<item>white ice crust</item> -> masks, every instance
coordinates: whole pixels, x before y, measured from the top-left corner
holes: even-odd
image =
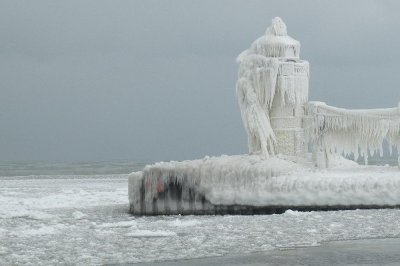
[[[256,40],[251,47],[240,54],[237,60],[240,64],[237,85],[237,92],[242,118],[248,137],[249,154],[259,154],[265,158],[275,154],[277,150],[287,155],[295,154],[302,156],[301,152],[293,152],[295,143],[301,142],[313,146],[315,154],[324,154],[324,167],[329,165],[329,159],[331,154],[353,155],[356,160],[361,155],[367,164],[369,155],[377,153],[382,156],[383,152],[382,144],[386,140],[389,144],[391,153],[392,147],[400,148],[400,108],[353,110],[333,107],[320,102],[308,102],[309,64],[305,61],[299,60],[300,43],[287,35],[287,27],[280,18],[274,18],[265,35]],[[286,136],[291,129],[305,133]],[[289,142],[288,138],[294,139],[288,149],[282,149],[282,146]],[[285,139],[279,143],[277,134],[281,134]],[[275,125],[271,123],[272,119],[279,120]],[[305,147],[302,152],[307,152]]]
[[[285,206],[350,205],[400,205],[400,173],[396,167],[367,166],[369,154],[383,154],[382,144],[387,141],[390,147],[400,148],[400,108],[353,110],[329,106],[324,103],[308,101],[309,65],[307,61],[300,60],[300,43],[287,35],[287,27],[280,18],[274,18],[265,35],[259,38],[246,50],[239,55],[236,61],[240,63],[236,88],[242,118],[248,137],[249,155],[206,157],[200,160],[177,162],[158,163],[144,167],[142,172],[132,173],[129,178],[129,188],[130,202],[135,206],[139,205],[144,194],[146,203],[151,203],[156,197],[162,184],[180,183],[195,188],[213,204],[266,206],[277,205]],[[363,156],[366,162],[364,167],[340,156],[341,155]],[[310,146],[313,153],[307,152]],[[146,192],[141,193],[141,187]]]
[[[391,155],[393,146],[399,150],[400,144],[400,108],[373,109],[359,110],[351,110],[329,106],[321,102],[309,102],[306,106],[306,112],[309,116],[309,118],[306,129],[309,141],[321,147],[326,150],[328,155],[334,153],[349,155],[353,154],[356,160],[359,156],[363,156],[367,165],[368,156],[377,153],[381,156],[383,155],[383,144],[385,139],[388,142]]]
[[[140,187],[136,185],[139,177],[143,177],[147,187],[146,200],[150,202],[157,193],[157,185],[161,183],[174,182],[192,185],[202,193],[213,204],[265,206],[311,206],[350,205],[395,205],[400,204],[400,173],[396,167],[384,166],[364,166],[338,156],[332,156],[331,168],[323,171],[316,170],[306,157],[303,161],[295,161],[295,158],[276,156],[267,160],[257,155],[239,155],[235,156],[206,157],[199,160],[176,162],[162,162],[147,166],[142,172],[131,174],[129,178],[130,188],[131,194],[130,202],[138,205],[140,195],[139,191]]]
[[[251,154],[260,154],[265,158],[275,154],[276,137],[270,121],[271,111],[275,106],[302,106],[308,99],[308,90],[309,68],[308,62],[299,60],[300,47],[300,43],[287,35],[286,24],[278,17],[273,19],[272,24],[267,30],[265,35],[256,40],[251,47],[240,54],[237,59],[240,64],[236,89],[243,122],[248,136],[248,140],[249,150]]]

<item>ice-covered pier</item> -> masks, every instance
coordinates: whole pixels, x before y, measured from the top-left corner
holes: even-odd
[[[143,171],[131,174],[129,178],[129,190],[130,212],[137,215],[192,214],[246,214],[281,213],[288,209],[305,210],[326,210],[385,207],[397,207],[400,203],[400,172],[397,167],[383,166],[368,166],[360,165],[337,156],[331,159],[332,163],[330,168],[323,171],[316,170],[314,166],[306,160],[294,162],[289,158],[282,158],[276,157],[266,160],[257,155],[207,157],[200,160],[178,162],[158,163],[146,166]]]
[[[312,102],[308,101],[309,81],[309,62],[300,59],[300,42],[288,36],[285,23],[279,18],[274,18],[271,25],[263,36],[254,41],[250,47],[238,56],[239,74],[236,88],[243,122],[248,137],[249,155],[206,157],[200,160],[177,162],[162,162],[147,166],[140,172],[132,173],[129,177],[129,191],[130,213],[140,215],[185,214],[250,214],[283,212],[287,209],[310,210],[348,209],[382,207],[396,207],[400,205],[400,172],[397,167],[381,166],[368,166],[368,156],[376,154],[383,155],[383,143],[387,141],[391,153],[393,146],[397,152],[400,146],[400,107],[381,109],[353,110],[333,107],[321,102]],[[343,157],[363,158],[366,165],[360,165]]]

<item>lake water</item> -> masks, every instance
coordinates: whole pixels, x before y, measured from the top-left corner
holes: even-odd
[[[290,211],[280,215],[240,216],[182,216],[136,217],[128,215],[127,174],[132,171],[140,170],[145,164],[132,162],[99,162],[97,163],[55,164],[43,163],[1,163],[0,171],[0,265],[45,265],[66,264],[70,265],[107,264],[118,264],[226,256],[271,251],[290,248],[315,247],[332,241],[361,239],[394,238],[400,237],[400,210],[365,210],[305,213]]]

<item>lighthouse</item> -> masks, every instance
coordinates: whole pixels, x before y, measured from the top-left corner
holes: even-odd
[[[260,153],[266,157],[270,155],[279,154],[294,156],[303,156],[306,152],[304,125],[304,105],[308,102],[309,79],[309,62],[300,59],[300,42],[287,35],[287,27],[281,18],[277,17],[272,20],[272,24],[267,29],[265,34],[253,42],[249,49],[240,54],[237,60],[240,64],[237,91],[243,120],[247,132],[250,153]]]
[[[250,47],[238,56],[239,68],[236,88],[242,119],[248,138],[249,154],[213,157],[207,156],[199,160],[176,162],[161,162],[146,166],[141,172],[132,173],[129,177],[129,191],[130,213],[138,215],[192,214],[247,214],[280,213],[287,209],[314,210],[346,209],[380,207],[398,207],[400,203],[400,175],[398,170],[385,166],[362,167],[339,155],[352,156],[356,159],[361,155],[368,164],[368,154],[375,153],[382,154],[384,141],[400,150],[400,108],[360,109],[347,109],[330,106],[324,103],[308,101],[309,81],[309,62],[300,59],[300,42],[288,36],[285,23],[278,17],[273,19],[265,34],[253,42]],[[312,147],[312,154],[307,152],[306,145]],[[325,169],[322,173],[318,168]]]

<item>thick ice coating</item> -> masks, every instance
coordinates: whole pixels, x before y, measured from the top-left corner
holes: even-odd
[[[278,16],[272,20],[272,25],[267,28],[265,35],[254,41],[250,48],[241,53],[236,60],[240,63],[237,84],[237,92],[242,118],[248,137],[248,143],[250,154],[260,154],[266,158],[275,153],[275,148],[277,140],[275,132],[271,123],[271,112],[274,108],[274,113],[278,115],[285,115],[286,109],[293,109],[297,106],[302,106],[308,99],[308,87],[309,67],[308,62],[299,60],[300,47],[300,43],[287,35],[287,29],[285,24]],[[294,112],[289,110],[292,116]],[[278,135],[278,143],[280,139]]]
[[[248,137],[249,154],[259,154],[265,158],[280,152],[285,155],[303,156],[307,151],[309,143],[318,154],[324,154],[325,166],[329,165],[329,156],[333,153],[353,155],[356,160],[361,155],[367,164],[369,154],[383,154],[382,144],[386,140],[389,144],[391,150],[393,146],[399,148],[400,144],[400,108],[353,110],[333,107],[319,102],[308,102],[309,68],[308,62],[299,59],[300,49],[300,43],[287,35],[287,28],[283,20],[277,17],[272,20],[272,25],[266,30],[266,34],[254,41],[250,48],[241,53],[236,61],[240,62],[237,85],[237,92],[242,118]]]
[[[368,154],[374,155],[377,151],[381,157],[383,154],[383,143],[385,139],[389,143],[390,154],[394,145],[399,151],[400,139],[400,108],[371,109],[361,110],[351,110],[329,106],[321,102],[309,102],[306,106],[306,112],[309,116],[306,131],[310,142],[322,149],[326,150],[328,155],[332,153],[337,153],[347,155],[353,154],[355,159],[363,155],[366,165],[368,162]]]

